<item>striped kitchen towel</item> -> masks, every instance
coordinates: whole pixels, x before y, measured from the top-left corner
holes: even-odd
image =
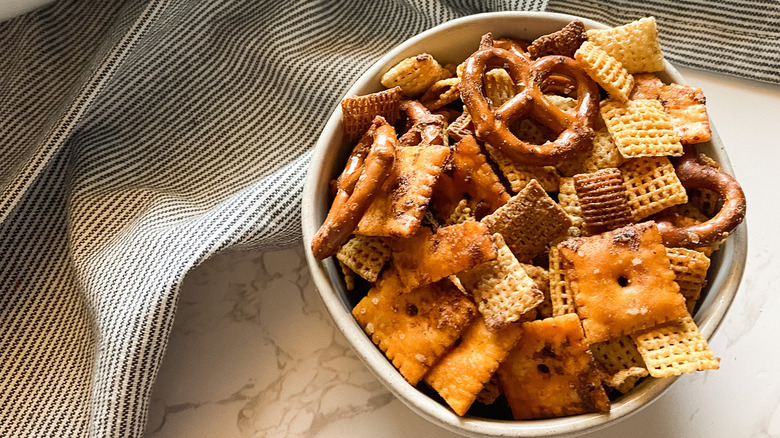
[[[442,22],[465,15],[496,10],[544,10],[581,15],[614,25],[652,14],[658,21],[667,58],[676,63],[774,83],[780,82],[780,5],[775,1],[609,0],[597,2],[574,0],[532,0],[308,1],[64,0],[0,24],[0,380],[0,436],[78,436],[131,437],[143,434],[151,387],[162,360],[177,304],[179,285],[187,271],[217,251],[230,247],[280,248],[300,242],[300,196],[310,150],[338,100],[365,68],[404,39]]]

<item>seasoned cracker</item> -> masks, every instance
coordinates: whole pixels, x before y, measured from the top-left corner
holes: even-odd
[[[573,179],[577,197],[583,219],[584,228],[587,233],[591,235],[597,234],[627,225],[632,222],[631,210],[627,202],[628,195],[623,182],[623,177],[619,169],[613,168],[606,168],[595,172],[575,175]]]
[[[376,282],[381,271],[391,259],[391,251],[387,238],[355,235],[340,248],[336,255],[339,262],[343,264],[369,282]]]
[[[637,349],[633,340],[628,335],[602,342],[591,344],[590,348],[598,364],[607,375],[604,380],[604,384],[619,391],[624,394],[629,392],[641,378],[645,377],[649,374],[643,360]]]
[[[496,373],[494,373],[490,380],[484,385],[482,390],[477,396],[477,400],[481,403],[486,405],[490,405],[494,403],[502,393],[500,386],[500,382]]]
[[[558,197],[558,201],[563,210],[567,213],[572,223],[567,232],[568,237],[578,237],[582,234],[582,230],[584,225],[584,220],[581,207],[577,195],[573,177],[565,177],[560,179]]]
[[[629,73],[652,72],[665,70],[664,61],[654,17],[646,17],[628,24],[610,29],[591,29],[586,32],[587,40],[597,45],[622,64]]]
[[[582,319],[585,332],[590,343],[601,342],[681,318],[687,314],[685,299],[680,293],[658,229],[653,221],[628,226],[594,236],[569,239],[558,246],[578,315]]]
[[[578,20],[574,20],[558,31],[554,33],[542,36],[536,39],[528,46],[527,51],[532,59],[536,59],[543,56],[552,55],[561,55],[569,57],[573,57],[575,52],[586,39],[584,24]]]
[[[349,291],[354,290],[355,286],[355,273],[346,265],[339,260],[339,264],[344,280],[345,284],[345,288]]]
[[[695,250],[683,248],[667,248],[667,254],[671,263],[671,267],[675,274],[675,280],[680,287],[680,292],[685,298],[688,312],[692,314],[702,289],[706,283],[706,279],[707,271],[710,265],[710,259],[704,254]]]
[[[499,378],[515,419],[519,420],[556,417],[594,412],[609,412],[610,402],[601,384],[599,372],[584,337],[582,328],[576,314],[567,315],[523,323],[521,339],[498,369]]]
[[[516,164],[499,150],[486,143],[485,147],[490,157],[497,165],[510,184],[510,188],[513,192],[518,193],[532,180],[537,180],[545,191],[552,192],[557,191],[560,180],[560,175],[555,166],[535,166]]]
[[[376,284],[355,307],[352,313],[360,325],[409,383],[415,386],[426,373],[447,351],[459,338],[463,330],[476,315],[476,309],[469,299],[457,291],[451,283],[446,281],[427,285],[408,293],[402,293],[403,285],[395,269],[388,269]]]
[[[388,88],[400,87],[405,96],[415,96],[421,94],[432,85],[439,80],[443,73],[443,67],[429,54],[423,53],[414,57],[406,58],[392,68],[382,76],[381,81],[382,85]]]
[[[484,76],[484,95],[494,107],[499,107],[512,98],[515,94],[515,85],[507,71],[502,68],[498,68],[486,72]]]
[[[393,237],[409,237],[418,230],[432,195],[434,185],[441,175],[444,163],[450,153],[450,147],[429,145],[397,148],[392,171],[381,188],[379,193],[367,210],[358,225],[356,234]]]
[[[700,88],[676,84],[662,86],[659,95],[659,99],[664,109],[668,115],[682,144],[692,144],[705,142],[711,140],[711,133],[706,106],[706,100]]]
[[[422,228],[413,236],[407,239],[401,239],[395,243],[392,258],[392,263],[396,268],[406,290],[411,290],[425,284],[436,282],[451,275],[495,259],[498,254],[491,235],[483,223],[472,221],[439,228],[435,233],[426,228]]]
[[[552,312],[553,317],[560,316],[571,313],[576,313],[576,309],[571,285],[567,279],[566,272],[562,265],[562,260],[558,246],[551,246],[549,253],[549,278],[550,284],[549,288]]]
[[[496,211],[482,219],[491,233],[498,233],[502,235],[507,244],[519,261],[524,262],[528,261],[545,249],[548,243],[565,234],[567,230],[571,225],[571,221],[565,211],[551,198],[547,194],[536,180],[532,180],[516,195]]]
[[[624,102],[628,100],[629,95],[634,85],[634,79],[632,75],[626,71],[622,64],[606,52],[590,41],[586,41],[580,47],[574,55],[575,59],[579,62],[591,78],[606,90],[611,97]]]
[[[610,99],[602,103],[600,111],[608,130],[621,154],[627,158],[658,156],[682,156],[683,149],[670,118],[658,100],[645,99],[633,100],[623,103]]]
[[[578,102],[577,99],[565,96],[561,96],[554,94],[549,94],[544,96],[548,101],[563,112],[573,117],[576,117],[576,114]]]
[[[496,259],[479,265],[471,269],[463,271],[457,275],[466,290],[472,294],[480,312],[485,319],[485,323],[492,332],[501,329],[512,323],[519,320],[521,316],[536,307],[543,299],[543,295],[509,249],[500,234],[496,234],[492,237],[498,249]]]
[[[642,99],[652,99],[659,100],[661,90],[664,85],[663,82],[651,73],[637,73],[633,75],[634,79],[634,87],[629,96],[629,99],[633,100]]]
[[[362,96],[351,96],[343,99],[341,103],[343,128],[345,137],[350,143],[360,138],[369,128],[377,115],[384,117],[390,124],[394,124],[398,117],[400,102],[402,98],[402,93],[400,87],[394,87],[390,89]]]
[[[521,331],[519,325],[510,325],[500,331],[492,331],[487,328],[482,318],[477,317],[472,322],[463,332],[460,342],[455,348],[441,358],[425,376],[424,380],[437,391],[453,410],[460,416],[464,415],[486,385],[490,382],[491,378],[501,363],[520,337]]]
[[[456,77],[450,78],[441,79],[428,88],[420,99],[420,102],[430,110],[433,111],[438,109],[460,98],[458,86],[460,79]]]
[[[628,195],[628,202],[634,221],[638,221],[673,206],[687,202],[687,194],[675,172],[674,167],[667,157],[648,157],[644,158],[638,158],[626,161],[620,168]]]
[[[487,213],[493,212],[508,201],[510,197],[500,180],[487,160],[475,138],[470,136],[457,143],[453,149],[451,158],[448,162],[445,171],[436,187],[432,204],[432,208],[439,218],[447,218],[462,199],[467,198],[475,205],[482,204],[488,209]]]
[[[688,315],[679,320],[674,321],[637,333],[632,336],[651,376],[659,378],[675,376],[685,373],[719,368],[719,360],[710,349],[706,340],[701,334],[691,317]]]

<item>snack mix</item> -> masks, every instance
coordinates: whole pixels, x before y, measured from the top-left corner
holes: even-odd
[[[316,258],[338,257],[347,287],[359,295],[352,315],[408,382],[436,398],[436,394],[459,415],[483,415],[491,410],[521,420],[609,412],[611,400],[631,391],[641,380],[719,368],[719,363],[691,317],[704,284],[712,253],[745,217],[745,197],[738,183],[710,158],[698,153],[696,144],[711,140],[704,96],[699,88],[663,82],[652,73],[665,70],[654,18],[646,18],[608,30],[588,30],[576,20],[559,31],[528,42],[483,35],[477,51],[459,65],[442,65],[426,52],[402,61],[382,76],[383,91],[342,101],[344,136],[352,150],[342,174],[331,183],[332,207],[311,245]]]

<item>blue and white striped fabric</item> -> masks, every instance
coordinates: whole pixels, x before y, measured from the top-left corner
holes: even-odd
[[[180,282],[189,269],[223,248],[252,246],[269,249],[296,244],[300,238],[300,198],[309,152],[332,109],[359,74],[384,53],[412,35],[458,16],[497,10],[545,10],[575,14],[618,25],[651,14],[659,21],[666,57],[677,63],[770,82],[780,83],[780,5],[775,1],[632,1],[525,0],[506,1],[454,0],[343,2],[290,0],[282,2],[157,0],[91,1],[65,0],[0,24],[0,395],[0,436],[139,436],[143,432],[152,384],[161,362],[176,309]]]

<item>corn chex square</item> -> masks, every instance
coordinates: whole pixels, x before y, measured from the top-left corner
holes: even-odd
[[[487,328],[482,318],[478,317],[463,331],[460,341],[456,347],[442,357],[425,376],[424,380],[437,391],[453,410],[460,416],[464,415],[486,385],[521,335],[521,329],[519,325],[510,325],[499,331],[492,331]]]
[[[525,270],[526,274],[532,279],[535,285],[543,294],[543,301],[536,307],[538,318],[546,318],[552,316],[552,308],[549,288],[550,286],[549,271],[543,267],[530,264],[520,263],[521,267]]]
[[[456,77],[452,78],[441,79],[428,88],[420,99],[420,102],[430,110],[433,111],[438,109],[460,98],[460,95],[458,85],[460,83],[460,79]]]
[[[629,73],[652,72],[664,70],[664,61],[654,17],[646,17],[628,24],[610,29],[593,29],[586,31],[587,39],[601,48],[621,63]]]
[[[686,191],[676,174],[674,167],[667,157],[646,157],[628,160],[620,167],[628,197],[628,203],[634,221],[638,221],[673,206],[686,203],[688,199]]]
[[[380,81],[386,88],[400,87],[405,96],[415,96],[422,93],[441,78],[445,74],[443,67],[429,54],[423,53],[416,56],[404,59],[384,74]]]
[[[563,161],[556,166],[563,176],[570,177],[580,173],[584,173],[595,172],[601,169],[613,167],[617,167],[623,163],[625,159],[620,153],[611,136],[605,127],[596,131],[593,140],[593,145],[591,149],[580,153],[569,159]]]
[[[485,323],[490,330],[496,331],[520,319],[522,315],[536,307],[543,299],[543,294],[528,275],[507,246],[500,234],[495,234],[493,238],[498,249],[496,259],[479,265],[473,268],[460,272],[457,276],[466,290],[472,294],[480,312],[485,319]]]
[[[499,150],[486,143],[485,147],[491,159],[495,162],[510,184],[510,189],[516,193],[520,192],[531,180],[536,179],[545,191],[553,192],[558,190],[560,175],[555,166],[533,166],[516,164]]]
[[[437,362],[458,339],[464,329],[476,315],[475,306],[448,281],[444,281],[424,286],[408,293],[403,293],[403,285],[395,269],[389,269],[352,311],[353,315],[366,332],[410,384],[416,385],[433,365]]]
[[[568,237],[579,237],[582,233],[582,229],[584,224],[584,220],[581,207],[577,195],[573,178],[571,177],[561,177],[558,194],[558,203],[569,217],[572,223],[567,232]]]
[[[703,253],[695,250],[683,248],[667,248],[667,254],[671,263],[671,267],[675,274],[675,280],[680,287],[680,292],[685,298],[688,312],[692,314],[700,295],[702,289],[706,283],[706,277],[708,269],[710,265],[710,259]]]
[[[521,339],[499,367],[498,374],[514,418],[518,420],[556,417],[593,412],[608,412],[610,403],[601,383],[600,374],[583,335],[582,328],[576,314],[567,315],[522,323]]]
[[[691,317],[688,315],[678,320],[671,321],[653,328],[631,335],[652,377],[669,377],[691,372],[719,368],[719,360],[710,349],[706,340],[699,331],[697,326]]]
[[[576,313],[576,310],[572,293],[572,288],[566,276],[566,272],[562,265],[562,260],[558,246],[551,246],[549,254],[549,267],[550,295],[552,311],[552,317],[561,316],[570,313]]]
[[[391,256],[391,250],[387,238],[355,235],[338,250],[336,256],[339,261],[366,280],[370,282],[376,282],[381,271],[390,260]]]
[[[629,94],[632,90],[634,85],[634,79],[632,75],[626,71],[622,64],[595,44],[589,41],[585,41],[580,47],[575,54],[575,58],[583,67],[590,77],[606,90],[611,97],[623,102],[627,101]]]
[[[625,394],[631,390],[640,379],[648,375],[643,359],[639,353],[633,340],[628,335],[602,342],[591,344],[590,348],[597,362],[607,375],[604,380],[604,384]]]
[[[670,118],[659,101],[648,99],[632,100],[624,103],[610,99],[603,102],[600,109],[601,115],[609,132],[621,154],[626,158],[631,158],[657,156],[679,156],[683,155],[683,149]]]

